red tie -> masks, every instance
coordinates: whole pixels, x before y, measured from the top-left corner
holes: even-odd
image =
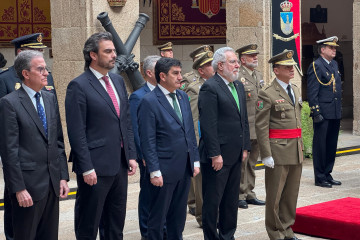
[[[107,76],[103,76],[102,79],[104,80],[106,87],[108,93],[112,101],[118,116],[120,116],[120,111],[119,106],[117,101],[116,96],[112,87]]]

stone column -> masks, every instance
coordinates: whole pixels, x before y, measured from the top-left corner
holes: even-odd
[[[360,135],[360,103],[359,105],[360,99],[360,62],[358,56],[360,56],[360,14],[359,16],[360,10],[360,0],[354,0],[353,7],[353,120],[353,135]]]
[[[105,31],[97,19],[98,14],[105,11],[109,13],[109,16],[116,30],[123,42],[125,42],[133,28],[136,21],[139,15],[139,1],[128,0],[124,7],[110,8],[107,0],[51,0],[52,43],[53,63],[52,72],[54,79],[57,92],[64,133],[67,137],[66,127],[64,102],[66,93],[66,87],[71,80],[81,74],[84,70],[84,61],[82,51],[86,39],[92,34],[96,32]],[[135,46],[133,52],[136,57],[135,61],[139,62],[140,50],[139,40]],[[67,143],[67,149],[70,149]],[[66,143],[68,141],[66,136]]]

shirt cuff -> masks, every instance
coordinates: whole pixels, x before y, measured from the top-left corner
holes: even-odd
[[[150,178],[158,177],[162,176],[161,171],[159,170],[157,171],[151,172],[150,174]]]
[[[84,176],[88,175],[96,170],[92,169],[83,173],[83,177]]]
[[[200,168],[200,163],[201,162],[197,161],[195,162],[194,163],[194,167],[196,167]]]
[[[211,159],[221,156],[219,155],[215,156],[210,157]]]

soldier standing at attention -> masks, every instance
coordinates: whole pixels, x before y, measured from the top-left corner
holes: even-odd
[[[158,48],[160,52],[160,56],[162,57],[173,58],[173,53],[172,46],[173,46],[172,42],[168,42],[164,44],[159,46]]]
[[[310,65],[308,71],[307,94],[313,120],[314,133],[313,140],[313,160],[315,180],[315,186],[330,188],[334,185],[341,185],[341,181],[335,181],[331,175],[335,161],[336,151],[340,125],[341,113],[341,76],[339,71],[337,62],[333,60],[336,55],[336,49],[339,45],[337,43],[339,39],[336,36],[317,41],[318,45],[318,51],[321,56]]]
[[[193,82],[187,87],[186,92],[188,94],[192,113],[197,144],[199,144],[200,134],[198,103],[198,97],[200,89],[202,85],[207,79],[211,78],[214,74],[214,70],[212,66],[213,54],[212,50],[201,54],[198,58],[193,65],[193,69],[198,73],[199,77],[197,81]],[[197,176],[191,178],[191,182],[190,189],[188,197],[188,202],[189,212],[196,217],[196,219],[200,227],[202,227],[202,207],[203,203],[202,192],[202,176],[200,172]]]
[[[193,82],[196,82],[200,77],[196,70],[193,70],[189,72],[184,74],[181,82],[181,86],[180,89],[186,92],[186,88]],[[192,52],[191,52],[189,56],[192,58],[193,62],[195,62],[201,54],[206,52],[211,51],[211,49],[209,45],[204,45],[197,48]],[[191,190],[190,191],[191,193]]]
[[[263,90],[260,90],[256,108],[256,132],[262,161],[266,167],[265,172],[266,203],[265,220],[266,229],[269,237],[272,240],[286,239],[287,240],[298,240],[291,228],[295,221],[296,207],[302,170],[303,154],[303,144],[301,134],[301,114],[302,102],[300,92],[297,86],[289,82],[294,76],[294,66],[296,63],[293,58],[293,51],[285,50],[283,52],[271,58],[268,62],[273,64],[273,70],[276,77],[270,85]]]
[[[240,185],[239,204],[239,208],[248,209],[248,204],[261,205],[265,205],[265,201],[257,199],[255,192],[253,190],[255,186],[255,166],[259,156],[259,149],[255,131],[255,108],[259,90],[263,87],[264,83],[262,75],[256,68],[258,67],[258,56],[259,52],[256,44],[251,44],[242,47],[237,50],[241,64],[239,71],[239,80],[244,86],[246,95],[246,99],[251,145],[251,152],[247,159],[242,162],[242,171]]]

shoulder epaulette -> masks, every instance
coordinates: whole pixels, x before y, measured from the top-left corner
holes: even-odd
[[[5,68],[1,70],[3,71],[0,72],[0,74],[5,72],[9,70],[9,68]]]

